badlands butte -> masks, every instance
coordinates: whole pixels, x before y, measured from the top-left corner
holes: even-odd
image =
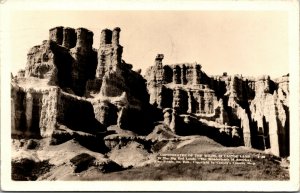
[[[83,28],[56,27],[49,30],[49,38],[38,45],[31,48],[27,55],[27,62],[25,70],[20,70],[16,76],[12,75],[11,86],[12,180],[164,180],[173,179],[224,180],[247,179],[251,180],[272,179],[289,179],[288,166],[289,148],[289,74],[272,80],[268,75],[256,77],[244,77],[240,75],[229,75],[225,72],[221,75],[215,76],[207,75],[199,63],[163,64],[164,54],[158,54],[154,59],[154,65],[149,67],[143,77],[140,70],[134,71],[131,64],[125,62],[122,58],[123,47],[119,44],[120,28],[102,30],[99,49],[93,48],[93,32]],[[251,155],[266,158],[251,160],[257,164],[248,166],[234,165],[230,166],[221,165],[173,164],[157,162],[157,156],[164,154],[195,154]]]

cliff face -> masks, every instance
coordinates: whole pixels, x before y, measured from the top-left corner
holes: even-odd
[[[289,155],[289,142],[288,138],[289,134],[289,109],[288,102],[289,90],[288,85],[289,77],[285,76],[275,80],[271,80],[269,76],[264,76],[256,78],[246,78],[238,75],[232,76],[222,75],[224,76],[212,76],[210,77],[203,72],[199,64],[186,64],[162,65],[163,54],[159,54],[155,59],[155,65],[150,67],[147,71],[145,77],[147,80],[147,87],[150,94],[150,103],[162,109],[169,108],[174,109],[175,113],[178,117],[194,116],[202,124],[212,124],[215,128],[219,128],[219,134],[215,134],[215,137],[227,129],[230,135],[240,137],[239,145],[265,150],[269,149],[274,154],[280,156],[285,156]],[[165,116],[165,122],[170,124],[175,116],[167,110]],[[194,131],[195,133],[200,132],[201,127],[198,127],[198,131]],[[182,118],[183,122],[187,118]],[[173,124],[171,128],[175,128]],[[233,139],[225,139],[232,141]]]
[[[125,62],[122,58],[123,47],[119,44],[120,28],[102,30],[100,40],[99,50],[93,49],[93,33],[87,29],[81,28],[56,27],[49,30],[49,40],[45,40],[42,44],[31,48],[28,53],[26,69],[19,72],[17,77],[12,77],[11,90],[12,137],[32,137],[36,138],[47,137],[55,138],[54,143],[79,135],[103,137],[103,133],[109,132],[106,128],[117,128],[144,135],[152,131],[156,124],[164,124],[156,127],[162,127],[178,135],[205,135],[227,146],[245,146],[270,151],[277,156],[289,156],[289,77],[285,76],[272,80],[267,76],[255,78],[238,75],[232,76],[209,76],[201,69],[201,65],[196,63],[188,63],[168,65],[163,65],[164,54],[158,54],[155,59],[155,64],[146,71],[145,78],[138,72],[132,71],[132,65]],[[100,141],[97,137],[92,146]],[[58,139],[61,134],[64,139]]]
[[[94,134],[105,131],[107,126],[116,125],[123,129],[135,130],[137,133],[144,132],[142,128],[147,128],[149,124],[146,114],[149,104],[148,102],[149,96],[146,89],[144,78],[138,73],[130,69],[133,67],[122,60],[122,47],[119,43],[120,29],[116,28],[112,31],[108,29],[102,30],[100,46],[98,51],[92,48],[93,40],[93,33],[87,29],[81,28],[76,29],[65,27],[56,27],[49,30],[49,40],[45,40],[41,45],[35,46],[29,50],[25,72],[20,70],[17,77],[12,78],[11,90],[12,122],[12,135],[15,137],[51,137],[55,132],[60,130],[61,125],[65,126],[69,129]],[[138,118],[139,121],[134,120]]]
[[[56,119],[58,115],[57,109],[58,99],[58,95],[59,89],[55,87],[43,87],[37,88],[20,85],[13,81],[11,89],[11,114],[12,118],[11,122],[12,128],[12,135],[15,136],[41,137],[45,137],[50,136],[55,128],[57,123]]]
[[[289,151],[288,147],[289,147],[288,137],[289,135],[289,107],[288,100],[287,96],[289,96],[288,82],[288,77],[283,77],[273,82],[267,77],[264,78],[259,78],[256,82],[256,92],[255,97],[253,101],[251,101],[250,108],[251,113],[253,122],[257,123],[257,134],[254,140],[257,143],[254,147],[263,149],[270,148],[273,153],[277,155],[286,155]]]

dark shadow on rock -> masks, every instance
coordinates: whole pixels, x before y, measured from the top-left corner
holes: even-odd
[[[75,173],[79,173],[86,170],[91,166],[92,166],[95,159],[96,158],[86,153],[82,153],[82,154],[77,155],[70,160],[71,164],[72,163],[74,167],[74,171]]]
[[[111,161],[107,163],[99,166],[99,164],[97,167],[100,171],[104,173],[108,173],[120,171],[124,170],[126,168],[124,168],[116,163],[117,162]]]
[[[183,117],[178,118],[176,124],[176,134],[181,135],[179,136],[199,135],[208,137],[213,140],[223,145],[224,146],[237,146],[242,145],[242,143],[241,138],[237,139],[233,139],[231,133],[226,133],[225,130],[222,132],[220,132],[220,128],[213,127],[201,122],[195,117],[187,115]]]
[[[39,176],[48,172],[53,165],[49,164],[49,162],[48,161],[36,162],[30,159],[25,158],[21,158],[23,159],[15,161],[13,159],[12,164],[12,170],[11,174],[12,180],[19,181],[36,181]]]
[[[27,144],[26,149],[35,149],[39,146],[39,142],[36,140],[30,139]]]
[[[132,109],[134,108],[128,109],[126,111],[126,116],[124,116],[120,123],[120,127],[125,130],[129,130],[139,135],[146,135],[153,131],[154,126],[154,122],[158,121],[163,119],[162,110],[155,107],[156,106],[150,105],[146,105],[141,108],[143,110]]]
[[[72,139],[76,141],[81,145],[86,148],[92,151],[100,153],[107,153],[109,150],[106,146],[104,142],[104,137],[112,133],[111,131],[99,132],[97,132],[94,134],[85,133],[81,132],[73,131],[64,126],[60,126],[60,129],[55,130],[51,136],[50,145],[58,145],[66,142]]]
[[[66,94],[62,94],[60,104],[61,102],[61,116],[59,116],[57,121],[63,125],[65,125],[69,128],[76,131],[81,131],[93,134],[94,133],[98,131],[105,131],[106,129],[100,122],[95,119],[95,116],[93,107],[91,103],[87,101],[83,100],[79,100],[73,96],[71,95]]]

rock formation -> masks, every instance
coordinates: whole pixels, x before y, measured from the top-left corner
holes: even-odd
[[[12,77],[11,90],[12,128],[12,136],[17,137],[51,137],[55,131],[63,125],[72,130],[94,134],[105,131],[108,126],[117,124],[120,128],[125,129],[134,130],[138,133],[144,133],[149,124],[146,112],[150,106],[148,102],[149,98],[146,88],[144,78],[138,73],[132,70],[132,66],[122,60],[122,47],[119,43],[120,32],[120,28],[115,28],[113,31],[106,29],[101,32],[101,39],[100,46],[98,51],[92,47],[93,41],[93,33],[85,28],[81,28],[75,29],[67,27],[56,27],[49,30],[49,40],[44,40],[42,44],[31,48],[28,53],[27,63],[25,71],[20,70],[17,77]]]
[[[167,133],[171,133],[175,136],[190,135],[205,135],[227,146],[246,146],[269,151],[278,156],[289,156],[289,77],[285,76],[272,80],[267,76],[255,78],[238,75],[230,76],[225,73],[221,76],[208,76],[202,69],[202,65],[195,63],[187,63],[168,65],[163,65],[164,54],[158,54],[155,59],[155,64],[148,69],[144,78],[140,73],[132,70],[132,65],[125,62],[122,58],[123,47],[119,43],[121,28],[102,29],[99,50],[93,49],[93,32],[83,28],[56,27],[49,30],[49,40],[44,40],[41,45],[34,46],[28,51],[26,69],[19,71],[16,77],[12,77],[11,90],[12,137],[44,138],[48,137],[52,138],[51,143],[58,144],[75,136],[82,136],[90,146],[113,144],[120,136],[113,137],[108,133],[126,130],[138,135],[147,135],[155,128],[162,128]],[[107,131],[107,128],[116,129]]]
[[[213,128],[219,128],[219,137],[223,135],[230,136],[230,144],[241,145],[252,147],[264,150],[269,149],[274,154],[278,156],[285,156],[289,155],[289,106],[288,102],[289,90],[288,86],[290,77],[286,76],[273,80],[268,76],[264,76],[256,78],[250,77],[242,77],[241,75],[227,76],[227,72],[220,76],[208,76],[201,69],[201,65],[196,63],[189,63],[169,65],[162,65],[164,54],[158,54],[155,59],[155,65],[150,67],[147,71],[145,77],[147,80],[147,87],[150,94],[150,103],[155,105],[159,108],[164,109],[164,123],[170,126],[173,121],[172,128],[182,128],[182,125],[176,127],[172,118],[170,109],[174,109],[175,114],[183,119],[183,122],[189,122],[189,116],[193,116],[202,126],[198,126],[194,133],[200,133],[204,126],[202,124],[213,125]],[[187,129],[192,129],[190,124]],[[225,140],[224,136],[221,140]]]
[[[27,59],[26,72],[25,71],[26,77],[35,77],[43,79],[49,79],[49,84],[58,86],[62,89],[80,96],[84,95],[87,80],[95,78],[95,70],[97,66],[97,52],[92,48],[93,40],[93,33],[87,29],[81,28],[76,29],[59,27],[56,27],[49,30],[49,40],[45,40],[42,45],[35,46],[29,50]]]

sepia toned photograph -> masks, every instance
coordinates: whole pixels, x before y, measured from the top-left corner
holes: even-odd
[[[17,189],[16,184],[20,183],[29,190],[36,190],[33,186],[27,187],[26,183],[50,183],[43,190],[68,190],[51,187],[51,182],[58,182],[62,186],[89,182],[93,184],[102,183],[164,183],[164,190],[175,190],[169,185],[175,182],[183,186],[193,183],[189,190],[205,190],[205,186],[200,188],[197,184],[220,183],[261,183],[268,181],[278,185],[283,182],[282,189],[299,187],[299,170],[299,97],[299,89],[297,56],[293,55],[298,44],[292,44],[293,15],[300,8],[292,1],[283,3],[283,8],[277,8],[275,0],[269,2],[270,7],[254,9],[221,9],[216,5],[217,9],[173,9],[134,10],[130,9],[55,9],[39,8],[31,9],[11,7],[6,13],[6,29],[1,37],[5,46],[1,46],[2,53],[1,76],[8,78],[5,82],[1,80],[1,122],[5,121],[5,125],[1,123],[1,161],[5,150],[6,168],[1,170],[2,186],[7,182],[14,184],[13,189]],[[140,189],[152,190],[149,184]],[[125,188],[120,190],[135,190],[134,186]],[[217,185],[208,189],[219,190]],[[92,189],[82,186],[80,190]],[[2,61],[10,61],[8,65]]]

